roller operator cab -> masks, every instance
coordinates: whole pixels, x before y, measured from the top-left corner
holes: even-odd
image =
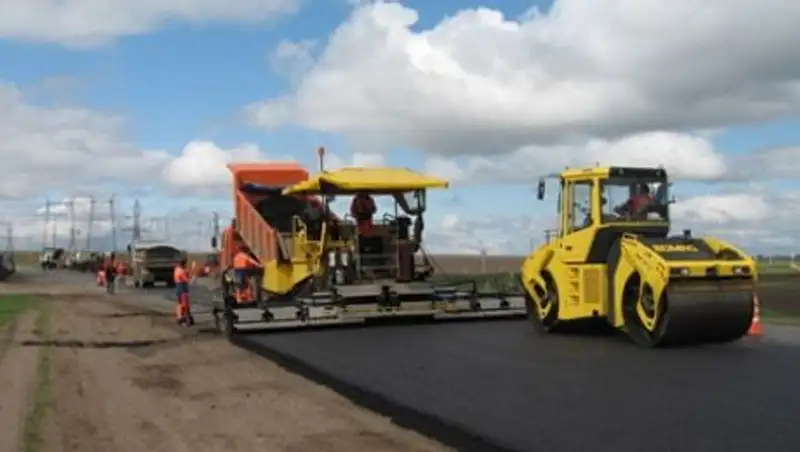
[[[712,237],[694,238],[688,230],[677,236],[670,236],[670,184],[665,170],[660,168],[596,168],[570,169],[539,181],[537,197],[541,200],[546,198],[546,179],[555,179],[560,185],[557,198],[558,227],[539,248],[524,261],[521,273],[522,284],[525,289],[528,315],[534,326],[541,333],[553,332],[567,326],[603,321],[626,334],[637,344],[648,347],[734,341],[746,335],[752,321],[757,273],[754,259],[731,244]]]

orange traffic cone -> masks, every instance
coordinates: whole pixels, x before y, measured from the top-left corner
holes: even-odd
[[[753,316],[750,328],[748,332],[748,336],[763,336],[764,333],[760,317],[760,302],[758,298],[757,294],[754,294],[753,302],[754,306]]]

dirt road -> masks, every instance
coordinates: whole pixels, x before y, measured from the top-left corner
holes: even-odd
[[[33,312],[26,312],[17,319],[16,324],[0,330],[0,423],[3,427],[0,437],[0,452],[16,452],[22,449],[27,434],[26,425],[29,421],[32,402],[36,391],[38,360],[38,350],[21,347],[14,343],[36,339],[36,322],[37,314]]]
[[[284,451],[442,451],[443,447],[413,432],[399,428],[388,420],[358,407],[330,391],[287,372],[270,362],[233,347],[218,337],[172,326],[169,318],[134,312],[114,306],[102,294],[62,296],[52,299],[50,333],[37,337],[31,336],[31,320],[25,320],[25,330],[8,349],[2,365],[5,388],[17,388],[14,394],[4,391],[1,401],[15,408],[13,413],[3,410],[0,422],[22,430],[22,402],[33,399],[37,352],[46,353],[50,361],[49,407],[43,419],[41,451],[54,452],[80,451],[84,452],[251,451],[255,450]],[[20,450],[20,440],[14,446],[0,443],[1,452]],[[12,372],[15,361],[25,368]]]

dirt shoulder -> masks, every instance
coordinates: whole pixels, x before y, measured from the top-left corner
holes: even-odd
[[[26,425],[29,421],[32,405],[36,397],[37,375],[39,360],[39,352],[37,348],[25,347],[20,345],[26,341],[36,340],[38,332],[36,322],[40,311],[34,310],[29,310],[22,313],[16,318],[14,323],[4,326],[0,332],[0,423],[3,427],[3,433],[0,437],[0,451],[18,451],[23,449],[30,438],[26,438]]]
[[[216,336],[190,333],[169,325],[170,320],[115,307],[102,296],[68,297],[55,303],[51,336],[53,407],[47,420],[44,450],[54,452],[79,450],[83,452],[174,451],[342,451],[363,450],[386,451],[440,451],[443,447],[413,432],[399,428],[386,419],[358,407],[327,389],[289,373],[272,363],[235,348]]]

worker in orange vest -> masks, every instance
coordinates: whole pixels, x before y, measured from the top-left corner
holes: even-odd
[[[233,259],[233,266],[236,286],[235,295],[237,303],[250,302],[255,301],[249,287],[249,273],[251,269],[260,267],[260,263],[251,257],[245,245],[239,243],[237,251]]]
[[[116,267],[117,278],[122,278],[126,276],[128,272],[128,270],[126,262],[122,259],[118,259],[115,267]]]
[[[356,221],[358,231],[359,235],[366,236],[372,235],[373,227],[373,216],[377,211],[375,202],[372,196],[367,193],[362,192],[355,195],[350,206],[350,214]]]
[[[173,276],[176,292],[177,304],[175,310],[175,315],[176,323],[180,325],[189,326],[194,325],[194,320],[191,311],[189,296],[189,284],[191,279],[187,268],[187,260],[184,258],[175,266]]]
[[[116,286],[116,278],[115,257],[115,253],[108,253],[104,261],[103,265],[103,269],[106,291],[107,293],[112,294],[114,293]]]

